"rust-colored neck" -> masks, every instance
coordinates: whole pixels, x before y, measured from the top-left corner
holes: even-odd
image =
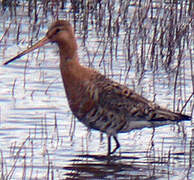
[[[62,61],[66,61],[67,59],[67,61],[71,59],[74,60],[78,60],[77,55],[77,44],[75,40],[76,39],[72,39],[72,42],[70,43],[62,42],[58,42],[59,49],[60,53],[60,59],[62,64]]]
[[[63,60],[62,58],[60,61],[60,68],[63,80],[66,89],[69,86],[76,86],[84,81],[89,79],[90,75],[90,69],[87,68],[81,65],[80,65],[77,54],[76,52],[73,57],[70,59]],[[62,56],[63,58],[63,55]]]
[[[66,60],[61,59],[60,68],[64,86],[68,100],[69,104],[74,115],[77,115],[78,112],[82,110],[80,110],[81,100],[82,96],[88,96],[88,94],[86,95],[84,94],[88,92],[85,90],[83,90],[87,87],[86,85],[88,82],[91,76],[91,74],[90,69],[87,68],[79,64],[77,53],[72,59]],[[81,96],[79,95],[82,94]]]

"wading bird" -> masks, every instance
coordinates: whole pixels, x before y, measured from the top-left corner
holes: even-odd
[[[120,146],[117,136],[118,133],[128,132],[135,129],[141,129],[145,127],[154,127],[191,119],[191,117],[180,113],[175,113],[161,107],[139,95],[132,90],[106,77],[93,69],[80,65],[77,51],[78,49],[73,29],[69,21],[59,20],[52,24],[45,37],[34,45],[3,64],[5,65],[26,54],[37,48],[42,46],[49,42],[57,43],[60,54],[60,70],[69,105],[73,113],[77,118],[81,122],[91,129],[95,129],[107,134],[108,140],[108,155],[114,153]],[[111,152],[111,137],[113,137],[116,143],[116,147]]]

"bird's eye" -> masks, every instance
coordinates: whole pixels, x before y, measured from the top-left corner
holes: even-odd
[[[58,27],[56,30],[56,34],[61,31],[60,30]]]

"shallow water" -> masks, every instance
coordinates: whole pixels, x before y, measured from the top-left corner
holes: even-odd
[[[153,129],[144,129],[118,135],[121,147],[112,157],[106,158],[107,147],[106,136],[96,131],[90,131],[74,118],[68,106],[58,66],[59,58],[56,45],[50,44],[21,58],[7,66],[0,66],[0,150],[1,162],[0,168],[1,178],[15,179],[111,179],[194,179],[193,159],[194,147],[194,131],[192,122],[184,122],[177,125],[169,125]],[[125,27],[121,26],[119,37],[112,42],[106,44],[109,39],[106,30],[101,29],[89,20],[87,22],[87,34],[84,28],[84,13],[72,13],[70,3],[66,4],[65,9],[57,8],[56,4],[50,4],[48,9],[47,16],[44,15],[41,2],[37,3],[38,19],[36,23],[32,12],[31,17],[28,16],[28,4],[22,1],[16,8],[1,10],[0,23],[0,62],[2,63],[23,50],[44,36],[50,24],[56,17],[69,19],[76,28],[76,34],[79,47],[80,62],[87,66],[91,66],[117,81],[124,83],[130,88],[134,88],[137,92],[167,108],[180,110],[193,91],[191,62],[189,50],[184,52],[184,63],[178,77],[178,88],[174,97],[174,72],[166,72],[162,67],[153,71],[146,65],[144,71],[137,71],[137,63],[133,61],[129,72],[126,71],[130,64],[126,59],[126,44],[123,43],[125,38]],[[193,110],[193,103],[192,98],[183,111],[187,114],[191,114]],[[135,10],[135,6],[130,6],[129,17]],[[149,48],[149,44],[145,43],[145,51]],[[105,18],[109,18],[108,11]],[[135,47],[131,49],[136,53]],[[132,35],[136,36],[135,31]]]

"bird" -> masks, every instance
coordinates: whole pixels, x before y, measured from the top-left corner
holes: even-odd
[[[66,20],[58,20],[52,24],[47,32],[45,37],[30,47],[4,63],[6,65],[26,54],[50,42],[57,44],[59,48],[60,60],[59,66],[69,106],[74,116],[87,127],[90,129],[94,129],[106,134],[108,143],[107,152],[108,156],[116,152],[121,147],[117,137],[118,133],[122,133],[129,132],[133,130],[145,128],[145,127],[152,128],[173,123],[177,123],[180,121],[191,120],[191,116],[176,112],[171,111],[162,107],[138,94],[133,90],[107,77],[96,70],[82,65],[79,63],[78,48],[75,35],[74,30],[70,22]],[[113,138],[115,142],[115,146],[113,150],[111,150],[111,139]]]

